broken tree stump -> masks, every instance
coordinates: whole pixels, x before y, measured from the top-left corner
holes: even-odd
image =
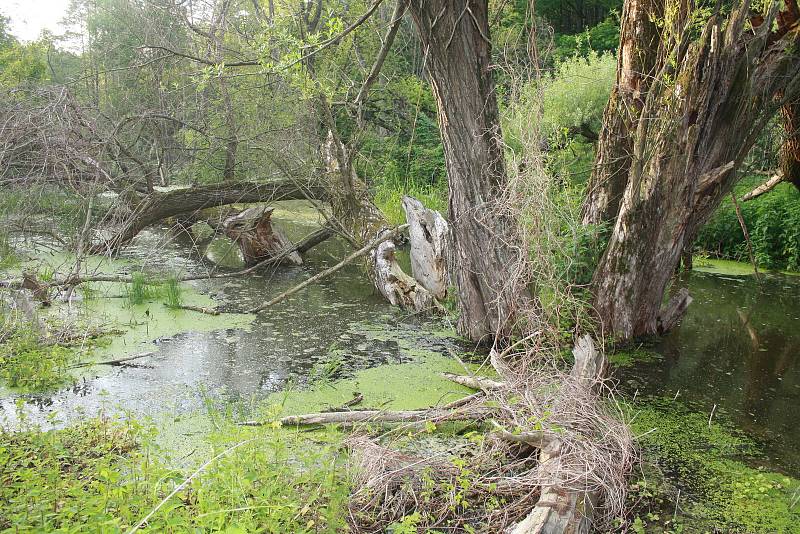
[[[404,272],[395,257],[396,246],[393,240],[389,239],[382,242],[374,250],[373,257],[375,284],[380,293],[393,305],[416,311],[424,311],[435,305],[435,299],[416,279]]]
[[[409,196],[403,196],[402,204],[409,225],[411,266],[413,278],[434,297],[440,301],[446,297],[449,281],[447,256],[450,249],[450,231],[448,223],[440,213],[424,207],[420,201]]]
[[[246,264],[253,265],[278,254],[282,254],[294,246],[281,230],[272,223],[271,218],[274,208],[269,208],[265,206],[256,206],[226,218],[223,223],[224,233],[239,245]],[[284,255],[283,260],[298,265],[303,263],[302,257],[295,251]]]

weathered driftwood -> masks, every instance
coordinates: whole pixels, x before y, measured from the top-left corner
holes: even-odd
[[[511,534],[548,534],[564,533],[577,534],[588,533],[592,527],[593,510],[598,500],[598,493],[591,491],[576,492],[560,487],[558,483],[558,474],[562,469],[560,456],[561,442],[558,437],[541,432],[524,432],[518,435],[512,435],[514,440],[522,440],[540,449],[539,455],[540,471],[545,481],[551,479],[551,483],[542,483],[540,498],[530,514],[510,531]],[[597,350],[590,336],[586,335],[577,340],[573,350],[575,361],[571,374],[586,388],[595,388],[606,371],[606,361],[603,353]]]
[[[421,202],[406,195],[401,202],[409,225],[411,266],[413,277],[434,297],[441,300],[446,297],[449,281],[447,256],[450,251],[450,232],[449,225],[441,214],[433,210],[425,208]]]
[[[124,363],[154,355],[154,352],[147,352],[136,355],[117,359],[93,362],[79,362],[68,367],[68,369],[73,369],[85,367],[101,365],[115,366],[126,365]]]
[[[774,175],[764,182],[746,194],[741,198],[742,202],[746,202],[756,198],[770,191],[785,180],[783,173],[779,173]]]
[[[265,259],[272,258],[286,250],[291,250],[293,245],[284,232],[270,221],[274,209],[266,206],[255,206],[226,218],[223,223],[224,233],[238,244],[247,265],[254,265]],[[296,251],[281,255],[281,260],[298,265],[303,263],[302,256]]]
[[[430,409],[426,410],[398,411],[364,410],[312,413],[285,417],[280,420],[281,425],[286,426],[329,424],[376,423],[408,423],[440,420],[480,420],[488,415],[490,411],[473,409],[461,411],[455,410]]]
[[[205,307],[189,305],[177,305],[175,306],[168,306],[169,308],[189,311],[193,311],[204,314],[209,315],[217,316],[221,314],[221,312],[214,308]]]
[[[396,245],[390,240],[385,240],[375,248],[373,255],[375,282],[376,287],[383,296],[393,305],[416,311],[423,311],[431,308],[434,304],[433,296],[416,280],[404,272],[395,258]]]
[[[442,373],[443,377],[451,381],[470,388],[486,391],[496,390],[505,387],[505,383],[483,377],[475,376],[458,375],[450,373]]]

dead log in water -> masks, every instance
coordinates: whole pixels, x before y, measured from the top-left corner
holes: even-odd
[[[299,184],[289,180],[266,182],[252,182],[236,181],[190,187],[164,192],[153,192],[134,200],[129,204],[121,201],[106,218],[111,226],[109,229],[110,237],[93,244],[89,249],[90,253],[99,254],[115,251],[129,242],[145,228],[171,217],[212,207],[241,203],[274,202],[285,200],[314,199],[323,199],[327,196],[323,188],[306,184]]]
[[[263,205],[246,209],[239,213],[227,217],[223,222],[224,233],[239,245],[246,265],[254,265],[266,259],[280,255],[282,261],[299,265],[303,263],[302,256],[295,250],[291,250],[293,245],[284,232],[271,221],[271,216],[275,209]],[[283,253],[289,249],[291,252]]]

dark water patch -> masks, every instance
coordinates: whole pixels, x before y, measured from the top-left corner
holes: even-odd
[[[760,284],[754,277],[738,277],[693,273],[683,281],[695,299],[680,326],[651,348],[662,357],[617,367],[615,373],[626,392],[678,398],[710,416],[712,412],[729,416],[738,427],[763,444],[770,466],[795,475],[800,474],[800,428],[797,424],[797,412],[800,402],[800,278],[781,275],[766,275]]]

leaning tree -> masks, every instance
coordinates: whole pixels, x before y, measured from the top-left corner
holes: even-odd
[[[687,292],[678,292],[664,305],[664,296],[685,245],[735,185],[737,172],[760,133],[782,105],[800,97],[800,54],[798,50],[798,8],[795,0],[787,0],[784,11],[778,1],[770,2],[764,14],[753,11],[748,1],[738,2],[726,16],[719,7],[707,17],[683,0],[627,0],[624,9],[617,83],[606,113],[595,172],[584,211],[587,223],[611,222],[608,245],[596,269],[593,284],[595,307],[607,328],[620,338],[659,333],[671,328],[689,301]]]

